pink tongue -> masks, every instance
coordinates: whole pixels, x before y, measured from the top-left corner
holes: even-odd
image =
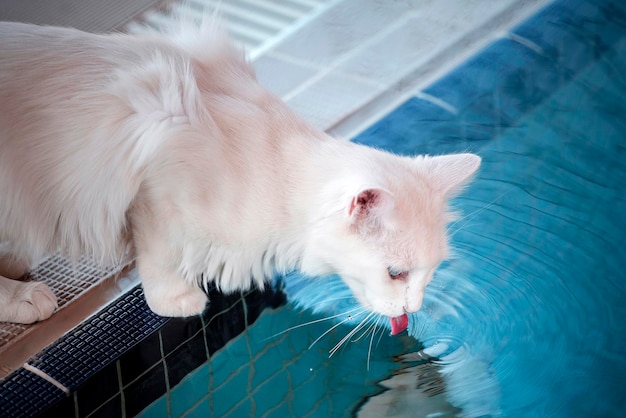
[[[407,314],[404,314],[398,317],[392,317],[390,318],[391,328],[391,335],[396,335],[402,332],[407,329],[408,325],[408,318]]]

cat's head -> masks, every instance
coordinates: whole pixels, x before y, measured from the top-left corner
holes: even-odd
[[[331,188],[318,198],[322,202],[309,230],[309,240],[301,268],[304,273],[314,275],[338,274],[350,288],[363,306],[375,312],[391,317],[395,317],[420,310],[426,285],[430,282],[437,267],[449,254],[446,228],[452,218],[447,209],[448,200],[470,179],[480,165],[480,158],[472,154],[459,154],[434,157],[422,156],[414,158],[400,157],[377,152],[367,165],[368,172],[361,177],[348,175],[333,182]],[[372,165],[372,159],[379,160]]]

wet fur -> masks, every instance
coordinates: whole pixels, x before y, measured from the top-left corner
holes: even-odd
[[[10,23],[0,23],[0,207],[0,321],[31,322],[49,317],[56,306],[54,295],[41,283],[20,284],[10,281],[50,252],[60,251],[74,258],[83,253],[107,265],[135,258],[149,306],[159,315],[186,316],[200,313],[208,300],[200,287],[211,281],[226,292],[262,285],[277,272],[299,270],[313,277],[339,273],[365,308],[390,317],[417,310],[434,269],[447,255],[446,200],[475,173],[481,159],[471,154],[436,157],[402,157],[328,137],[307,124],[256,82],[253,69],[211,18],[199,26],[183,25],[162,36],[96,35],[75,30]],[[401,281],[389,276],[389,269],[407,272]]]

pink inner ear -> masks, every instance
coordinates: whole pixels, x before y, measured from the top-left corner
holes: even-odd
[[[359,193],[357,197],[357,201],[360,206],[375,206],[380,204],[381,198],[381,191],[372,189],[370,190],[365,190]]]
[[[394,206],[393,198],[390,193],[383,189],[376,189],[374,188],[361,191],[357,196],[352,198],[349,208],[349,216],[359,219],[364,219],[370,217],[378,217],[382,216],[390,210]]]
[[[353,198],[350,205],[349,212],[349,216],[353,216],[352,215],[356,207],[356,203],[357,199],[358,198],[354,197]]]

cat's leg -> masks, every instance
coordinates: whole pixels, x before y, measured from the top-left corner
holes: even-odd
[[[28,324],[49,318],[54,312],[57,307],[57,298],[45,283],[39,282],[23,282],[0,276],[0,322],[7,322]]]
[[[199,286],[187,282],[184,278],[174,271],[165,267],[158,258],[143,254],[138,256],[137,261],[138,270],[142,283],[146,300],[151,310],[159,315],[169,317],[186,317],[201,314],[204,310],[208,300],[207,296]]]
[[[169,253],[165,243],[160,242],[157,237],[141,242],[136,242],[137,248],[137,267],[142,283],[146,300],[152,311],[161,316],[174,317],[186,317],[200,314],[204,311],[208,298],[204,291],[195,283],[189,283],[176,271],[175,262],[168,257]]]
[[[184,278],[178,270],[180,264],[174,244],[179,238],[174,231],[179,230],[178,226],[173,224],[179,215],[172,209],[174,205],[168,204],[168,200],[162,198],[151,201],[144,195],[139,194],[129,212],[131,224],[137,268],[142,284],[147,304],[153,312],[159,315],[169,317],[186,317],[201,314],[207,305],[208,297],[202,289],[195,283],[191,283]],[[166,219],[172,220],[167,223]]]
[[[0,254],[0,276],[7,278],[13,279],[17,279],[21,277],[29,271],[29,266],[25,263],[20,260],[18,260],[11,256],[5,255]]]

